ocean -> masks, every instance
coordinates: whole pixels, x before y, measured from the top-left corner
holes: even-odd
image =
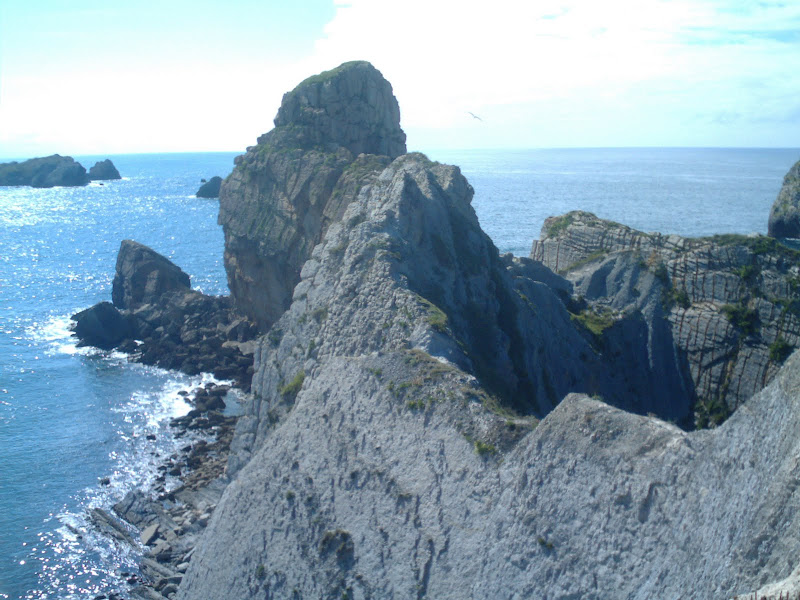
[[[218,201],[194,198],[201,179],[230,173],[236,153],[110,155],[124,179],[80,188],[0,188],[0,600],[23,598],[89,598],[125,587],[125,579],[136,572],[135,557],[92,533],[85,516],[88,508],[108,508],[130,489],[153,482],[160,461],[187,441],[172,438],[167,422],[189,410],[180,393],[212,380],[210,374],[193,377],[128,363],[123,354],[76,347],[68,328],[70,314],[109,298],[117,251],[122,239],[136,239],[170,258],[191,275],[193,286],[213,295],[228,292],[222,260],[223,235],[217,223]],[[475,189],[473,204],[482,226],[501,251],[527,256],[545,218],[579,208],[642,230],[693,236],[721,233],[766,233],[768,213],[787,171],[800,157],[800,149],[566,149],[562,150],[425,151],[432,160],[459,165]],[[106,157],[74,156],[86,167]]]

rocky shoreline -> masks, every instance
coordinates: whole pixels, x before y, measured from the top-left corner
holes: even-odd
[[[195,436],[176,452],[164,459],[153,487],[149,489],[133,489],[109,511],[99,508],[92,509],[87,517],[94,528],[103,535],[141,555],[140,573],[121,572],[119,577],[132,587],[128,593],[109,592],[95,596],[93,600],[123,600],[128,597],[160,600],[173,598],[187,568],[196,543],[206,526],[226,485],[225,468],[235,427],[238,417],[225,415],[225,397],[232,389],[230,385],[209,383],[190,391],[180,392],[193,407],[187,415],[173,419],[169,424],[176,438],[188,438],[193,434],[202,434],[199,440]]]
[[[132,587],[130,596],[154,600],[173,598],[198,538],[206,526],[227,482],[225,473],[230,447],[238,417],[225,414],[230,392],[244,396],[250,387],[257,329],[248,319],[238,314],[227,297],[208,296],[191,289],[189,276],[160,254],[130,239],[121,243],[112,292],[114,303],[102,302],[73,316],[79,344],[126,352],[130,361],[180,371],[190,375],[207,372],[228,383],[212,383],[179,393],[193,408],[185,415],[169,422],[176,439],[187,438],[187,443],[158,466],[159,474],[152,489],[133,489],[108,512],[96,507],[89,515],[90,522],[102,534],[142,554],[139,574],[121,573],[121,577]],[[110,592],[96,596],[96,600],[122,600],[125,596]]]

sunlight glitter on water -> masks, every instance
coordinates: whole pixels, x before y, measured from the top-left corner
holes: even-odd
[[[25,597],[39,600],[50,597],[48,591],[59,590],[59,597],[73,599],[128,589],[127,579],[138,572],[137,564],[143,548],[131,548],[98,533],[87,516],[92,509],[99,508],[107,511],[131,489],[150,489],[159,473],[158,468],[166,458],[181,447],[206,437],[193,433],[177,438],[168,424],[172,419],[186,414],[191,408],[183,393],[212,382],[219,383],[212,375],[204,374],[192,377],[168,373],[155,368],[132,364],[130,368],[170,376],[156,392],[134,392],[127,401],[110,410],[119,417],[112,424],[116,430],[118,442],[109,452],[112,468],[98,485],[88,487],[77,495],[75,509],[64,508],[47,521],[54,519],[61,524],[55,527],[44,526],[38,537],[39,547],[31,550],[28,560],[41,563],[40,588]],[[122,353],[107,354],[104,360],[112,362],[127,359]],[[167,490],[180,484],[176,478],[167,482]],[[131,536],[138,540],[138,532],[130,529]]]

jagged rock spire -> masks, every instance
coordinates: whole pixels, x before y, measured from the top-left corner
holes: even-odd
[[[390,83],[367,61],[352,61],[306,79],[290,92],[286,93],[274,122],[276,127],[290,126],[301,127],[308,141],[321,146],[340,145],[357,155],[361,153],[383,155],[393,158],[406,153],[406,136],[400,126],[400,111]]]

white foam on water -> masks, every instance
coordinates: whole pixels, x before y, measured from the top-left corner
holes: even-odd
[[[128,363],[128,367],[167,375],[166,379],[157,390],[132,393],[128,400],[111,411],[120,416],[115,425],[118,438],[109,454],[113,467],[98,484],[85,489],[76,498],[78,507],[73,511],[65,509],[55,516],[60,526],[40,535],[39,546],[44,552],[31,554],[30,559],[41,561],[40,588],[31,598],[49,598],[53,590],[58,590],[59,598],[74,599],[90,597],[113,591],[125,593],[130,587],[123,573],[137,573],[142,547],[131,548],[105,536],[94,528],[87,516],[91,509],[100,508],[112,514],[112,506],[133,489],[152,490],[159,475],[158,469],[167,458],[185,446],[208,437],[198,432],[188,432],[180,438],[175,436],[169,421],[188,413],[192,407],[180,392],[189,392],[208,383],[224,383],[209,374],[189,376],[142,365]],[[128,359],[123,353],[106,353],[103,359],[112,362]],[[179,485],[179,480],[167,481],[166,490]],[[132,537],[138,540],[138,533],[131,530]],[[54,326],[53,337],[58,329]]]

